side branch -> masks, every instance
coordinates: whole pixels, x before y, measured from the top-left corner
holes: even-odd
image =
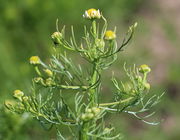
[[[123,103],[128,102],[134,98],[132,97],[130,97],[128,98],[120,101],[108,103],[102,103],[98,105],[100,106],[106,106],[117,105]]]
[[[64,89],[74,89],[72,90],[81,89],[86,90],[90,87],[88,86],[74,86],[62,85],[58,85],[59,88]]]

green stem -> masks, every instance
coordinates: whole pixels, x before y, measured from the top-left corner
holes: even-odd
[[[86,90],[90,87],[88,86],[73,86],[63,85],[59,85],[57,86],[63,89],[71,89],[75,90],[78,89],[76,90],[81,89]]]
[[[88,137],[86,133],[87,129],[87,124],[85,122],[82,126],[82,128],[79,132],[79,139],[82,140],[88,140]]]
[[[96,105],[98,100],[97,97],[97,93],[96,92],[97,86],[95,89],[91,89],[90,91],[91,103],[92,106]],[[92,80],[91,81],[91,85],[94,85],[96,83],[97,79],[97,64],[95,64],[93,70]]]
[[[129,97],[129,98],[119,101],[116,102],[106,103],[99,104],[99,106],[106,106],[117,105],[123,103],[128,102],[133,99],[133,97]]]
[[[94,37],[95,39],[97,35],[96,30],[96,21],[94,19],[92,22],[92,29]]]
[[[144,73],[143,82],[144,83],[146,83],[147,75],[147,73]]]
[[[35,66],[35,70],[39,76],[42,76],[41,72],[39,70],[38,66]]]

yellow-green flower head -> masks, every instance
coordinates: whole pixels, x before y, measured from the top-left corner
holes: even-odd
[[[81,119],[84,121],[88,121],[94,118],[94,114],[89,112],[85,112],[87,113],[83,113],[81,116]]]
[[[96,39],[95,42],[98,47],[103,48],[105,45],[105,43],[103,39]]]
[[[14,109],[14,108],[17,104],[18,103],[14,100],[5,100],[4,105],[5,105],[7,109],[12,110],[10,109]],[[5,111],[7,111],[6,109]]]
[[[149,90],[151,86],[150,85],[149,83],[145,83],[144,85],[145,89]]]
[[[114,33],[112,30],[109,30],[105,32],[105,34],[104,38],[107,40],[114,40],[116,37],[115,31]]]
[[[143,78],[142,77],[138,75],[138,76],[135,77],[135,80],[139,81],[137,82],[142,82]]]
[[[91,19],[100,19],[101,17],[100,11],[92,8],[90,9],[85,11],[85,14],[83,16],[84,18]]]
[[[55,45],[60,44],[61,43],[62,35],[60,32],[54,32],[51,36],[52,39]]]
[[[53,75],[53,72],[51,70],[47,69],[45,69],[44,72],[50,77],[54,76]]]
[[[94,116],[94,114],[92,113],[87,113],[86,115],[88,116],[86,116],[88,120],[92,119]]]
[[[81,119],[84,121],[86,118],[86,114],[84,112],[81,116]]]
[[[25,96],[21,99],[25,102],[27,102],[29,98],[27,97],[29,96]]]
[[[41,63],[41,61],[39,57],[37,56],[31,56],[30,59],[30,64],[36,65]]]
[[[133,88],[131,92],[132,94],[136,94],[136,92]]]
[[[86,109],[86,113],[91,113],[92,111],[92,109]]]
[[[139,72],[144,73],[149,73],[151,70],[149,66],[145,64],[144,64],[140,66],[139,71]]]
[[[104,130],[105,133],[110,133],[112,129],[106,127]]]
[[[34,80],[35,83],[38,83],[43,81],[44,80],[40,77],[35,77]]]
[[[55,83],[52,78],[47,78],[45,82],[46,86],[51,86],[55,85]]]
[[[18,99],[21,100],[22,100],[22,96],[24,96],[24,93],[20,90],[15,90],[13,96]]]
[[[94,107],[92,108],[92,112],[96,115],[100,112],[100,108]]]
[[[4,104],[7,106],[11,105],[12,106],[16,105],[18,103],[14,100],[5,100]]]

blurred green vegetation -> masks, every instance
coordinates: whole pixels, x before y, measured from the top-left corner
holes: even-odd
[[[47,131],[42,128],[37,121],[33,120],[27,113],[22,116],[15,115],[9,112],[5,109],[3,104],[5,99],[11,98],[13,90],[20,89],[27,93],[31,87],[31,78],[35,75],[32,68],[28,62],[29,57],[33,55],[38,55],[45,60],[49,58],[52,47],[52,43],[50,37],[51,33],[55,31],[55,22],[58,17],[61,27],[66,24],[68,33],[70,25],[74,25],[77,38],[83,34],[83,25],[89,22],[82,18],[82,14],[86,9],[93,8],[100,9],[105,17],[109,20],[109,27],[117,26],[117,32],[120,37],[120,41],[128,26],[136,20],[139,24],[136,35],[131,45],[127,47],[125,51],[119,55],[119,59],[111,68],[119,78],[124,77],[123,68],[124,61],[129,65],[146,63],[151,65],[153,70],[150,79],[153,93],[159,93],[166,92],[162,102],[154,109],[158,112],[154,119],[160,120],[163,119],[163,122],[158,126],[148,126],[130,116],[126,115],[107,116],[106,120],[111,119],[114,124],[124,135],[125,139],[132,140],[149,140],[153,139],[162,140],[179,140],[180,138],[180,112],[178,108],[180,96],[180,72],[179,53],[180,49],[177,47],[179,44],[179,33],[177,29],[178,20],[175,20],[177,10],[166,12],[167,7],[163,7],[160,2],[155,4],[151,1],[143,0],[95,0],[53,0],[55,1],[47,0],[17,0],[13,1],[7,0],[0,0],[0,71],[1,75],[0,82],[0,139],[5,140],[45,139],[51,139],[56,137],[53,130]],[[109,94],[113,87],[109,87],[110,83],[104,83],[103,91],[107,101],[111,95]],[[103,78],[104,82],[111,78],[111,73],[109,69]]]

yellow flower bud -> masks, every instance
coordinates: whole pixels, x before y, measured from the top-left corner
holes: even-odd
[[[114,32],[110,30],[109,30],[105,32],[105,34],[104,38],[107,40],[112,40],[116,38],[116,36],[115,32]]]
[[[93,119],[94,115],[93,113],[83,113],[81,116],[81,120],[86,121]]]
[[[18,103],[14,100],[5,100],[4,105],[5,103],[5,106],[9,107],[10,106],[14,106]]]
[[[132,84],[130,82],[126,82],[125,84],[124,82],[124,88],[125,92],[130,92],[132,89]]]
[[[21,99],[25,102],[27,102],[29,98],[27,97],[29,96],[25,96]]]
[[[142,77],[138,75],[138,76],[135,77],[135,80],[139,81],[137,82],[142,82],[143,78]]]
[[[110,133],[111,131],[111,129],[106,127],[104,130],[105,133]]]
[[[133,26],[135,29],[138,25],[138,23],[136,21]]]
[[[53,75],[53,72],[51,70],[47,69],[45,69],[44,72],[50,77],[54,76]]]
[[[86,118],[86,114],[82,114],[81,117],[82,120],[85,120]]]
[[[92,112],[96,115],[100,112],[100,108],[94,107],[92,108]]]
[[[21,101],[22,101],[22,96],[24,96],[24,93],[20,90],[15,90],[13,96]]]
[[[150,88],[150,84],[148,83],[144,83],[144,85],[145,89],[149,90]]]
[[[52,39],[55,45],[60,44],[61,43],[62,35],[60,32],[54,32],[51,36]]]
[[[140,66],[139,71],[139,72],[144,73],[149,73],[151,70],[149,66],[145,64],[144,64]]]
[[[4,104],[8,110],[9,108],[9,110],[17,113],[21,113],[21,115],[24,111],[24,105],[20,102],[18,102],[14,100],[5,100]]]
[[[136,91],[134,89],[131,91],[132,95],[136,94]]]
[[[83,16],[84,18],[91,19],[100,19],[101,17],[100,11],[92,8],[90,9],[85,11],[85,14]]]
[[[104,41],[100,39],[96,39],[95,41],[97,46],[100,48],[103,48],[105,46],[105,42]]]
[[[93,113],[87,113],[86,115],[86,119],[89,119],[87,120],[93,119],[94,115]]]
[[[35,83],[39,83],[43,81],[44,80],[40,77],[35,77],[34,80]]]
[[[30,64],[36,65],[41,63],[40,58],[37,56],[33,56],[31,57],[30,58]]]
[[[92,109],[87,109],[86,111],[87,113],[91,113],[92,111]]]
[[[47,78],[45,82],[46,86],[51,86],[55,85],[55,83],[52,78]]]

